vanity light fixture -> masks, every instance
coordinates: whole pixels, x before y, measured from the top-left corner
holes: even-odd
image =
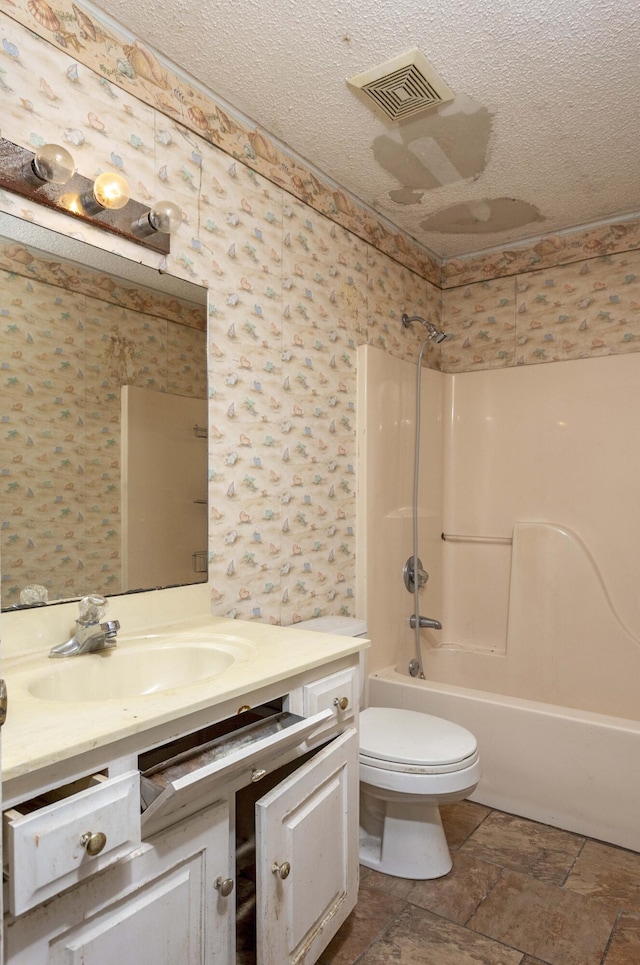
[[[182,222],[182,210],[172,201],[157,201],[152,208],[130,198],[127,181],[121,174],[114,172],[101,173],[94,181],[77,173],[74,160],[68,150],[60,145],[45,144],[34,152],[0,137],[0,187],[25,197],[32,201],[66,213],[85,222],[126,238],[162,254],[170,252],[170,235]]]

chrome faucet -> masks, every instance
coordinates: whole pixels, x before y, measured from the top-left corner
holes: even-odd
[[[418,624],[419,628],[441,630],[443,625],[438,620],[422,616],[418,616]],[[416,627],[416,615],[412,614],[410,618],[410,627],[415,630]]]
[[[68,640],[52,648],[49,657],[64,657],[102,651],[115,648],[117,632],[120,628],[119,620],[101,622],[108,607],[108,602],[104,597],[97,595],[91,595],[81,599],[79,606],[79,616],[76,622],[77,629],[75,634]]]

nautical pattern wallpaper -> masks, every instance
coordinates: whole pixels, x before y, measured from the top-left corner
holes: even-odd
[[[597,256],[572,263],[446,290],[443,294],[443,323],[447,331],[455,332],[455,339],[442,344],[441,368],[451,372],[621,354],[640,350],[640,250],[631,250],[623,253]]]
[[[633,220],[442,263],[349,196],[290,158],[269,136],[218,105],[213,95],[175,73],[139,39],[68,0],[0,0],[0,79],[3,137],[32,148],[49,141],[64,143],[74,153],[80,172],[91,178],[105,170],[121,170],[139,201],[173,198],[183,207],[183,219],[167,258],[1,192],[0,209],[205,286],[208,290],[209,504],[209,582],[214,613],[286,624],[325,613],[355,614],[358,610],[355,587],[357,474],[357,347],[366,342],[403,359],[417,359],[423,328],[402,330],[401,312],[426,314],[451,337],[440,346],[430,346],[426,365],[453,373],[639,350],[640,345],[639,224]]]

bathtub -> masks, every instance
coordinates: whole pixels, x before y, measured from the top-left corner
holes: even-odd
[[[371,705],[398,707],[434,714],[465,726],[475,734],[480,747],[482,778],[471,799],[483,804],[640,852],[640,722],[440,682],[413,679],[401,668],[388,667],[368,676],[368,701]]]

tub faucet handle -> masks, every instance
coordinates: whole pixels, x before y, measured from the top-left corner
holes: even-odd
[[[416,569],[418,580],[418,590],[425,586],[429,578],[429,574],[424,568],[421,558],[412,556],[407,559],[403,569],[403,580],[406,588],[411,594],[415,593],[416,587]]]

